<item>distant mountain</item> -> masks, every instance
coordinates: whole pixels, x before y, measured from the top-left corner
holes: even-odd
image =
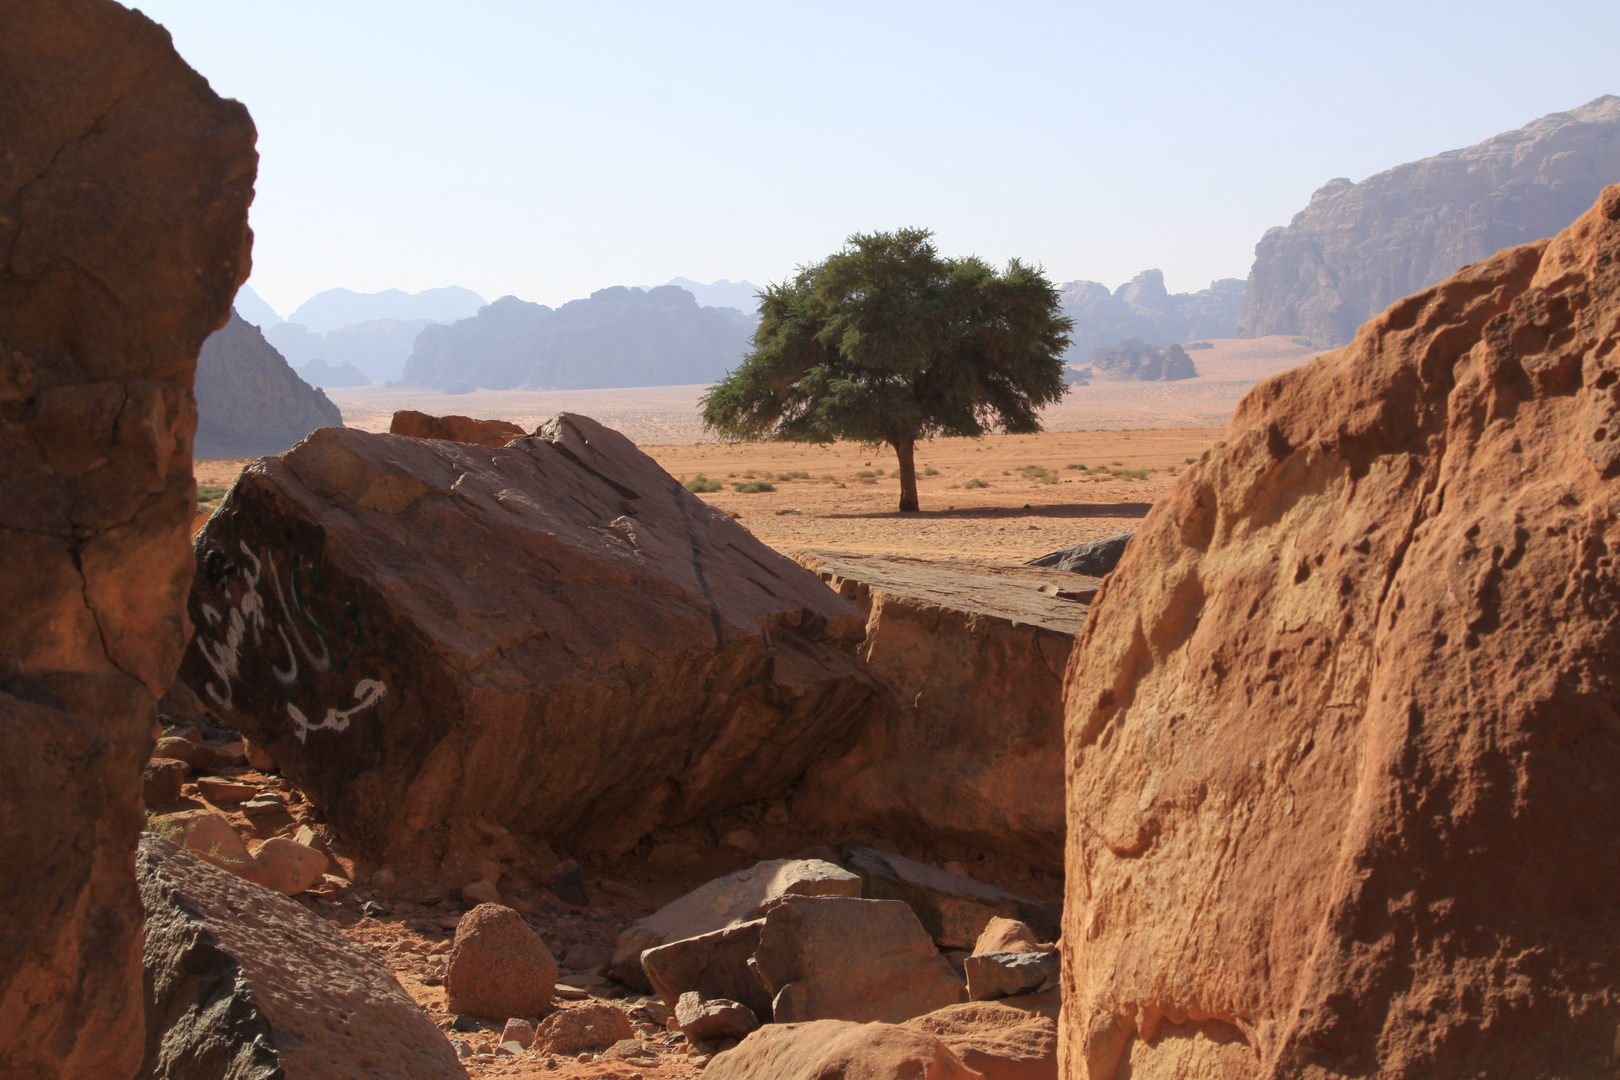
[[[1198,373],[1193,362],[1180,344],[1172,344],[1161,350],[1149,346],[1139,338],[1133,337],[1110,349],[1098,349],[1093,352],[1090,366],[1079,372],[1085,378],[1144,381],[1174,381],[1196,377]]]
[[[244,320],[265,330],[283,321],[270,305],[259,297],[249,285],[244,284],[239,289],[233,306]]]
[[[445,322],[472,316],[486,303],[482,297],[468,289],[452,286],[409,294],[395,288],[376,293],[358,293],[342,288],[327,290],[307,300],[287,317],[286,322],[302,325],[315,334],[325,334],[338,328],[381,319],[405,321],[426,320]]]
[[[714,382],[739,361],[747,348],[754,321],[735,309],[700,307],[691,291],[671,285],[644,290],[615,286],[554,309],[508,296],[493,302],[471,319],[422,329],[401,379],[407,384],[443,388],[464,384],[489,388],[576,389],[674,385]]]
[[[341,412],[322,392],[307,385],[255,327],[234,311],[227,324],[205,340],[198,359],[194,390],[199,415],[193,455],[199,461],[273,455],[288,449],[317,427],[342,426]]]
[[[296,365],[292,368],[306,383],[319,389],[364,386],[374,382],[371,377],[350,363],[330,364],[322,358],[315,358],[302,365]]]
[[[1097,349],[1108,349],[1135,337],[1147,346],[1161,347],[1208,337],[1231,337],[1235,332],[1245,289],[1244,281],[1226,278],[1212,282],[1210,288],[1196,293],[1168,294],[1161,270],[1148,269],[1114,291],[1097,282],[1078,280],[1059,285],[1064,313],[1074,320],[1069,356],[1073,364],[1090,358]]]
[[[268,329],[265,337],[296,367],[318,359],[337,366],[349,365],[367,376],[366,381],[396,381],[400,378],[417,336],[425,326],[434,325],[434,321],[427,319],[400,320],[379,319],[337,328],[323,335],[315,333],[297,323],[287,322]],[[348,385],[329,382],[321,385]]]
[[[1555,235],[1591,206],[1604,186],[1620,181],[1620,97],[1607,95],[1569,112],[1555,113],[1467,148],[1405,164],[1356,183],[1343,178],[1328,181],[1288,226],[1270,229],[1257,245],[1238,332],[1245,336],[1302,335],[1323,349],[1350,341],[1359,325],[1401,298],[1436,284],[1463,266],[1486,258],[1502,248]]]
[[[684,277],[675,277],[665,284],[685,289],[693,295],[701,307],[728,307],[738,309],[751,316],[757,314],[758,304],[757,295],[762,289],[745,280],[734,282],[721,279],[706,285]]]

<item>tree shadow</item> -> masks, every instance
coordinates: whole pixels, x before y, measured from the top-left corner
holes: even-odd
[[[842,513],[817,513],[816,517],[826,519],[876,520],[889,519],[920,520],[1000,520],[1016,518],[1047,518],[1061,520],[1096,518],[1143,518],[1154,504],[1145,502],[1093,504],[1063,504],[1022,507],[967,507],[952,509],[922,509],[918,511],[902,512],[898,510]]]

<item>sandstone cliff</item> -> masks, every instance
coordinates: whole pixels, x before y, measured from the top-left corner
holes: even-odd
[[[257,329],[233,311],[227,324],[207,339],[197,360],[195,388],[198,416],[194,456],[200,460],[227,459],[281,453],[319,427],[342,426],[341,412],[321,391],[304,382]]]
[[[1620,440],[1620,184],[1556,239],[1509,249],[1395,305],[1361,329],[1352,345],[1262,383],[1242,403],[1225,438],[1149,513],[1095,602],[1067,670],[1067,872],[1064,1067],[1069,1080],[1195,1076],[1291,1078],[1613,1075],[1620,1018],[1620,843],[1620,729],[1615,706],[1620,657]]]
[[[665,285],[646,291],[613,286],[555,309],[505,296],[482,309],[476,317],[448,326],[428,326],[420,333],[401,380],[408,384],[443,388],[461,383],[489,388],[578,389],[696,384],[716,381],[745,354],[754,319],[734,309],[702,308],[686,290]]]
[[[1360,324],[1404,296],[1437,283],[1465,265],[1487,257],[1502,248],[1553,236],[1589,207],[1605,184],[1620,182],[1620,97],[1609,95],[1568,112],[1556,113],[1468,148],[1401,165],[1356,184],[1342,178],[1329,181],[1287,227],[1272,228],[1258,244],[1237,333],[1242,336],[1304,335],[1320,348],[1348,342]]]
[[[1161,347],[1207,337],[1231,337],[1235,332],[1244,294],[1244,283],[1236,278],[1213,281],[1208,289],[1193,293],[1169,294],[1161,270],[1149,269],[1111,291],[1099,282],[1076,280],[1060,285],[1063,312],[1074,321],[1069,355],[1072,363],[1081,363],[1099,349],[1108,349],[1129,338],[1139,338],[1149,346]]]
[[[0,872],[0,1076],[47,1080],[117,1080],[135,1075],[143,1047],[141,909],[133,872],[142,787],[157,699],[170,685],[189,631],[184,610],[192,561],[187,529],[196,508],[190,446],[196,418],[190,387],[199,347],[228,314],[232,297],[250,269],[247,215],[256,168],[253,125],[241,104],[222,100],[179,58],[163,28],[109,0],[33,0],[0,9],[0,252],[0,501]]]

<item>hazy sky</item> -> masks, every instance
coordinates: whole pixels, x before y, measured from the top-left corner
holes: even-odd
[[[253,287],[283,313],[325,287],[418,289],[451,284],[555,304],[610,284],[659,283],[674,277],[776,280],[835,249],[850,231],[917,225],[933,228],[944,253],[1039,261],[1057,281],[1086,277],[1115,285],[1148,266],[1162,267],[1172,291],[1203,289],[1213,277],[1245,276],[1261,233],[1288,220],[1329,177],[1361,178],[1402,162],[1466,144],[1620,89],[1620,3],[1600,2],[1200,3],[677,3],[157,0],[139,6],[169,28],[181,53],[222,93],[247,103],[260,131]]]

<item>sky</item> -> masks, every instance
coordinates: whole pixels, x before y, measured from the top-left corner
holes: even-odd
[[[1222,277],[1245,277],[1264,229],[1286,223],[1330,177],[1364,177],[1620,91],[1620,5],[1611,0],[1193,3],[713,2],[606,3],[247,0],[149,0],[136,6],[169,29],[181,54],[222,94],[246,102],[260,133],[252,287],[283,315],[323,288],[418,290],[451,284],[555,305],[613,284],[657,284],[678,276],[777,281],[836,250],[849,233],[912,226],[934,229],[941,253],[1039,263],[1055,282],[1087,277],[1115,287],[1149,266],[1163,269],[1170,291],[1195,291]]]

